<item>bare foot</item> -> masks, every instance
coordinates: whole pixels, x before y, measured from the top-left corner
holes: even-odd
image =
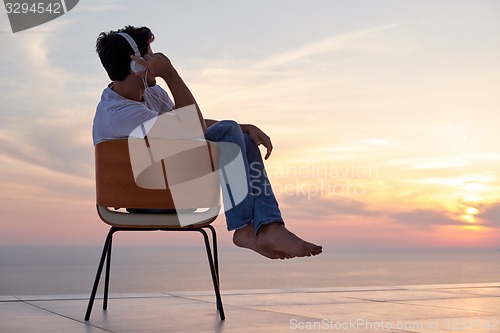
[[[251,224],[243,228],[236,230],[233,235],[233,243],[239,247],[247,248],[252,250],[268,258],[273,259],[287,259],[295,257],[283,251],[270,250],[266,249],[261,249],[257,247],[257,237],[254,232],[253,222]]]
[[[320,254],[322,251],[322,247],[305,241],[300,238],[291,232],[280,222],[272,223],[263,225],[259,228],[259,232],[257,236],[257,248],[262,251],[275,251],[288,253],[297,257],[312,256]]]

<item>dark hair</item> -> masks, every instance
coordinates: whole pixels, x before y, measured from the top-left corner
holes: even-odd
[[[100,59],[103,66],[108,74],[109,78],[114,81],[123,81],[130,73],[130,55],[134,55],[134,51],[126,39],[122,36],[118,35],[119,32],[124,32],[131,36],[136,43],[142,57],[147,53],[149,43],[154,39],[154,36],[149,28],[145,27],[139,27],[127,26],[116,31],[102,32],[99,35],[96,42],[96,51]]]

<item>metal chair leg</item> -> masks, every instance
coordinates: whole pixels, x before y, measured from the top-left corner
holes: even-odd
[[[85,321],[89,320],[93,305],[97,291],[101,274],[103,269],[105,258],[106,260],[106,254],[108,253],[108,249],[111,244],[111,240],[113,232],[112,231],[113,228],[111,228],[106,238],[103,249],[96,276],[95,279],[91,295],[89,301],[85,317]]]
[[[213,253],[210,245],[210,241],[207,232],[202,228],[190,228],[148,229],[136,228],[132,229],[115,227],[111,227],[106,238],[93,287],[89,301],[85,317],[85,321],[89,320],[93,306],[103,268],[106,260],[106,267],[104,293],[103,305],[103,309],[106,310],[108,301],[109,283],[111,258],[112,242],[113,234],[118,231],[149,231],[153,230],[172,231],[199,231],[203,235],[210,269],[216,298],[217,310],[218,308],[221,320],[225,320],[225,318],[220,291],[218,258],[216,232],[212,226],[209,225],[205,227],[211,230],[212,236]]]
[[[103,303],[103,310],[107,310],[108,299],[109,289],[110,269],[111,259],[112,243],[113,239],[112,238],[113,234],[116,230],[116,228],[112,227],[111,235],[108,247],[105,276],[104,294]]]
[[[214,227],[210,225],[209,225],[205,227],[209,229],[210,229],[212,234],[212,241],[214,260],[215,268],[218,280],[220,280],[219,270],[218,259],[218,255],[217,236],[216,231]]]
[[[217,277],[217,281],[219,289],[220,291],[220,280],[218,264],[218,259],[217,244],[217,240],[215,228],[210,225],[204,227],[202,228],[206,228],[210,229],[212,237],[213,257],[214,261],[215,271]],[[217,301],[217,309],[220,310],[219,304]]]
[[[204,237],[206,250],[212,277],[213,285],[216,297],[216,302],[219,313],[221,320],[225,320],[225,316],[222,303],[219,286],[218,276],[216,272],[213,258],[208,236],[205,230],[204,231],[201,227],[198,231],[202,233],[203,237]]]

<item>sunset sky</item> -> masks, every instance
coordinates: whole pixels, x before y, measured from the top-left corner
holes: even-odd
[[[0,244],[86,245],[103,243],[107,227],[95,213],[94,163],[91,129],[96,105],[109,80],[95,53],[95,41],[99,33],[130,25],[150,27],[156,37],[152,51],[166,53],[194,94],[206,118],[227,119],[256,124],[272,138],[274,150],[266,165],[288,227],[307,239],[333,247],[500,248],[500,2],[495,0],[403,1],[267,0],[239,1],[92,1],[86,0],[60,18],[30,30],[12,34],[4,7],[0,11],[0,94],[1,106],[0,117]],[[164,236],[122,236],[129,243],[168,242]],[[222,215],[215,223],[223,242],[230,243],[230,233],[225,231],[225,221]],[[172,242],[192,242],[187,238]]]

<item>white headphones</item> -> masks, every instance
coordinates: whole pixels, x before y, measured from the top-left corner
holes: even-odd
[[[125,38],[129,44],[132,48],[135,54],[135,56],[139,57],[142,59],[144,59],[141,55],[136,43],[131,36],[126,33],[122,32],[117,33],[117,34]],[[145,72],[147,68],[145,66],[138,63],[132,60],[130,64],[130,68],[133,73]]]

